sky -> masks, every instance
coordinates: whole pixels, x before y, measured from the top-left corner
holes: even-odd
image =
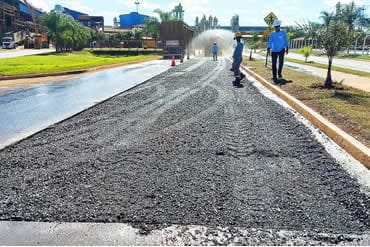
[[[185,22],[190,25],[194,25],[196,16],[202,17],[204,13],[208,17],[209,15],[216,16],[222,26],[229,26],[232,15],[239,14],[239,26],[266,26],[263,20],[268,13],[273,12],[282,22],[282,26],[293,25],[309,20],[319,22],[320,12],[325,11],[331,12],[335,9],[334,7],[338,0],[261,0],[184,0],[180,1],[168,0],[105,0],[29,0],[34,6],[42,9],[45,11],[49,11],[54,8],[56,3],[68,8],[92,15],[104,16],[105,21],[105,25],[113,25],[113,18],[125,14],[136,11],[136,7],[135,2],[140,2],[139,7],[139,13],[147,15],[154,16],[153,10],[158,8],[164,11],[168,11],[172,10],[174,6],[180,3],[184,6],[185,14]],[[358,6],[365,6],[367,16],[370,17],[370,0],[354,0]],[[340,3],[348,3],[352,0],[341,0]]]

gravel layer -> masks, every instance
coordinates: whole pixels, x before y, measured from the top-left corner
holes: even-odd
[[[0,151],[0,220],[84,222],[118,222],[127,223],[140,228],[143,232],[172,225],[201,225],[213,227],[235,227],[349,234],[363,234],[370,231],[370,198],[361,192],[359,184],[344,171],[304,125],[297,121],[292,114],[276,103],[263,96],[248,82],[244,82],[244,88],[236,89],[231,86],[232,77],[229,61],[222,59],[214,63],[194,59],[154,78],[143,84],[61,123],[55,125],[17,144]]]

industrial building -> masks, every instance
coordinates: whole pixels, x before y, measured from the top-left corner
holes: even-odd
[[[84,13],[64,7],[60,5],[55,5],[54,11],[58,13],[65,14],[71,16],[74,20],[79,22],[85,26],[100,31],[104,31],[104,17],[102,16],[91,16],[85,13]]]
[[[137,12],[130,12],[132,13],[120,15],[120,28],[123,29],[131,29],[137,26],[141,26],[144,25],[145,21],[145,20],[149,18],[149,16],[140,14]]]
[[[23,30],[33,32],[35,29],[35,25],[32,17],[37,17],[43,15],[43,11],[33,7],[29,5],[25,2],[18,0],[0,0],[0,33],[1,35],[8,32],[15,32]]]

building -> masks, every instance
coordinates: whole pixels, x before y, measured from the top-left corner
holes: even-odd
[[[31,32],[35,31],[35,27],[34,18],[43,15],[44,13],[43,11],[27,4],[25,2],[18,0],[0,0],[0,34],[3,34],[7,32],[27,31],[31,31]]]
[[[145,20],[149,18],[149,16],[140,14],[137,12],[131,12],[131,13],[118,16],[120,17],[120,28],[123,29],[131,29],[135,27],[136,26],[144,25],[145,21]]]
[[[55,5],[54,11],[58,13],[65,14],[71,16],[74,20],[79,22],[85,26],[100,31],[104,31],[104,17],[102,16],[91,16],[85,13],[84,13],[64,7],[60,5]]]

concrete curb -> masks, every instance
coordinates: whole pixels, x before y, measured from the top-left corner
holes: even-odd
[[[60,72],[47,73],[33,74],[18,75],[12,76],[0,76],[0,81],[7,80],[25,79],[32,78],[44,77],[59,76],[73,75],[80,74],[88,72],[94,72],[106,69],[116,68],[119,67],[124,66],[141,63],[151,61],[157,60],[161,57],[159,56],[155,58],[151,58],[137,61],[133,61],[121,63],[105,65],[89,68],[88,69],[76,70]]]
[[[342,130],[333,124],[316,112],[295,98],[278,87],[272,84],[253,71],[249,69],[244,66],[241,67],[250,74],[263,85],[267,88],[285,101],[294,109],[302,115],[322,131],[340,146],[366,167],[370,170],[370,149]]]

